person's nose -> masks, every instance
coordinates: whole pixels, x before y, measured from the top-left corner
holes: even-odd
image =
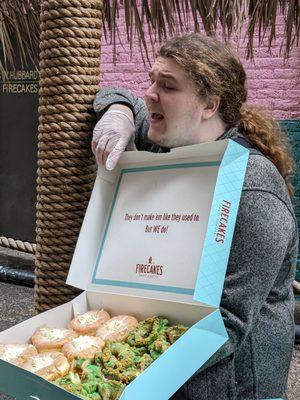
[[[154,81],[146,91],[145,94],[145,100],[147,101],[151,101],[158,102],[159,100],[159,96],[157,90],[156,84]]]

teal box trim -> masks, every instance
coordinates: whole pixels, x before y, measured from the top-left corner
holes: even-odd
[[[202,256],[200,261],[194,296],[195,300],[219,307],[232,241],[239,204],[245,175],[249,156],[249,150],[233,141],[229,140],[228,145],[222,160],[219,170],[209,220]]]
[[[40,377],[24,370],[4,361],[0,360],[0,387],[1,391],[14,397],[18,400],[52,400],[56,399],[65,400],[78,400],[78,397],[64,390]]]

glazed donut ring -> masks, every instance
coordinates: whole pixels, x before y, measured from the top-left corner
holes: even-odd
[[[130,332],[137,327],[138,323],[135,317],[124,315],[119,315],[109,320],[101,326],[97,331],[96,336],[101,338],[103,340],[107,340],[122,341],[128,334]]]
[[[96,353],[97,352],[101,351],[105,344],[105,343],[101,338],[90,336],[79,336],[64,344],[62,348],[62,352],[70,361],[76,357],[87,359],[93,359]]]
[[[69,325],[69,328],[82,335],[95,335],[98,328],[110,319],[110,315],[106,311],[102,309],[103,310],[92,310],[80,315],[79,315],[72,320]]]
[[[33,345],[29,344],[0,344],[0,359],[11,363],[15,365],[20,367],[24,364],[27,359],[28,358],[37,355],[38,353],[36,349]]]
[[[38,329],[34,334],[31,339],[32,342],[39,352],[52,351],[60,351],[63,345],[68,342],[74,338],[78,336],[78,334],[72,330],[55,328],[44,327]]]
[[[23,366],[23,368],[42,377],[47,380],[51,381],[63,376],[68,373],[70,366],[69,362],[63,354],[58,352],[53,352],[51,353],[39,354],[28,359]]]

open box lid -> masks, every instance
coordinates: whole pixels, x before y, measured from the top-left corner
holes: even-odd
[[[174,149],[168,153],[130,152],[124,153],[115,171],[107,171],[103,168],[99,168],[94,187],[82,226],[68,276],[67,283],[85,290],[130,294],[136,296],[191,303],[200,302],[215,307],[219,306],[236,219],[249,154],[249,150],[231,140],[224,140]]]

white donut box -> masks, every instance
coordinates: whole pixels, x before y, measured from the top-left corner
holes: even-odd
[[[186,333],[124,389],[121,400],[164,400],[170,398],[228,339],[219,309],[224,280],[249,153],[247,149],[230,140],[225,140],[174,149],[170,153],[155,154],[147,152],[125,152],[116,170],[109,172],[100,167],[82,226],[68,276],[67,283],[85,291],[72,301],[36,316],[0,333],[0,343],[27,343],[36,329],[43,325],[54,327],[65,327],[74,316],[92,309],[103,308],[114,316],[124,314],[134,315],[139,321],[151,316],[164,316],[173,324],[183,324],[190,327]],[[78,397],[33,374],[0,359],[0,391],[13,396],[19,400],[70,400]]]

